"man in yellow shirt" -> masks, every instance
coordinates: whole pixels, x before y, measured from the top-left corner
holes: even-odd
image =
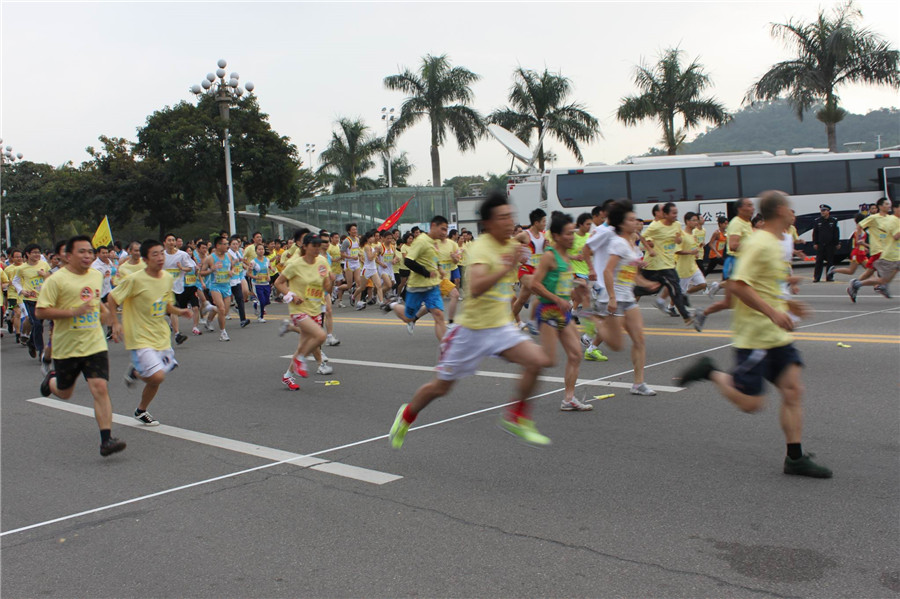
[[[140,252],[141,244],[136,241],[132,241],[128,246],[128,258],[119,264],[118,268],[117,283],[129,275],[146,268],[146,263],[142,260]]]
[[[802,317],[807,311],[804,305],[784,299],[783,289],[788,280],[791,265],[785,260],[782,235],[790,223],[791,213],[787,196],[777,191],[767,191],[760,194],[760,211],[765,221],[761,230],[748,238],[741,248],[742,259],[737,263],[730,280],[731,292],[737,300],[734,310],[733,337],[737,363],[731,375],[718,370],[709,358],[704,358],[682,372],[679,378],[684,385],[701,380],[711,380],[722,394],[744,412],[758,412],[764,405],[764,379],[774,384],[782,395],[780,421],[787,445],[787,453],[783,468],[785,474],[824,478],[832,477],[831,470],[812,461],[808,454],[803,454],[801,443],[803,416],[802,404],[803,388],[801,373],[803,362],[790,334],[795,325],[791,313]]]
[[[412,243],[406,255],[404,262],[410,273],[406,289],[406,305],[396,302],[390,303],[390,308],[400,319],[406,323],[408,332],[412,336],[416,321],[427,312],[431,313],[435,323],[434,332],[440,342],[443,338],[447,328],[444,319],[444,308],[440,288],[442,278],[437,245],[440,240],[446,238],[449,225],[445,217],[437,215],[431,219],[429,233],[418,235]],[[419,310],[424,303],[424,311]]]
[[[442,298],[448,298],[447,316],[449,323],[452,324],[455,316],[460,295],[458,290],[452,279],[452,273],[456,270],[460,257],[458,244],[447,236],[437,241],[437,248],[438,260],[441,276],[440,287]]]
[[[697,259],[702,256],[701,249],[703,245],[702,240],[697,238],[696,234],[704,229],[699,227],[699,216],[693,212],[687,212],[684,217],[685,226],[682,232],[682,240],[676,251],[676,271],[679,277],[681,290],[688,304],[688,295],[702,291],[707,287],[706,281],[698,265]]]
[[[43,321],[35,315],[37,298],[45,279],[50,276],[50,265],[41,258],[41,248],[36,244],[28,244],[24,251],[26,262],[17,268],[16,274],[11,283],[22,300],[31,326],[31,332],[27,344],[31,358],[41,356],[44,348],[43,335]]]
[[[10,332],[15,334],[17,343],[22,342],[21,331],[21,324],[20,301],[18,294],[12,282],[16,275],[16,270],[23,264],[23,255],[21,250],[14,248],[9,251],[9,264],[5,270],[9,281],[9,286],[7,290],[7,308],[11,321],[11,328]]]
[[[146,268],[124,279],[109,295],[108,302],[110,311],[115,315],[118,305],[122,306],[122,323],[117,320],[113,323],[113,339],[117,342],[123,338],[123,329],[126,348],[131,352],[131,365],[123,378],[127,386],[133,388],[138,378],[145,383],[140,403],[133,417],[147,426],[156,426],[160,423],[147,411],[167,373],[178,366],[171,343],[169,326],[165,316],[189,318],[193,315],[190,307],[176,308],[173,290],[174,280],[164,269],[166,252],[162,243],[155,240],[145,240],[141,245],[140,251]]]
[[[69,259],[67,264],[46,281],[40,290],[35,311],[37,318],[55,321],[53,336],[53,354],[54,368],[46,374],[40,387],[41,394],[46,398],[52,394],[64,400],[72,397],[78,375],[83,374],[93,397],[95,417],[99,427],[101,439],[100,452],[103,457],[124,450],[127,443],[111,436],[112,408],[108,390],[109,366],[107,343],[102,321],[110,321],[115,317],[99,299],[104,277],[91,267],[94,257],[91,238],[83,235],[71,238],[67,243],[66,251]]]
[[[660,208],[661,219],[653,221],[643,234],[643,238],[649,247],[647,265],[640,271],[647,280],[659,283],[666,288],[676,309],[686,324],[691,324],[691,315],[686,309],[684,297],[682,293],[678,274],[675,268],[677,246],[682,242],[682,229],[677,221],[678,211],[677,205],[669,201]],[[663,313],[668,314],[665,300],[659,296],[654,303]],[[641,288],[635,288],[635,295],[639,297],[651,293]]]
[[[524,367],[514,400],[501,422],[506,430],[532,445],[549,445],[550,439],[538,432],[532,420],[529,400],[541,370],[550,364],[544,351],[515,327],[511,307],[517,270],[528,258],[528,248],[510,238],[514,229],[513,212],[505,195],[494,193],[481,205],[480,214],[485,231],[468,249],[469,266],[466,278],[466,301],[457,324],[450,329],[442,341],[440,361],[436,367],[437,374],[433,380],[418,389],[409,404],[401,405],[389,434],[390,443],[396,450],[401,447],[410,426],[420,412],[432,401],[449,393],[455,381],[473,375],[484,358],[498,356]]]
[[[874,290],[878,292],[887,298],[892,298],[887,287],[900,268],[900,201],[894,200],[892,204],[893,214],[882,214],[881,210],[890,202],[885,198],[881,198],[878,205],[880,212],[878,216],[869,216],[860,223],[860,227],[871,229],[870,240],[874,259],[870,268],[877,272],[877,276],[866,280],[860,279],[851,279],[847,292],[855,303],[857,293],[862,286],[874,286]],[[863,277],[871,273],[867,270]]]

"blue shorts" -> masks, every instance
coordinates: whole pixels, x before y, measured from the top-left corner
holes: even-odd
[[[405,314],[408,319],[414,319],[420,307],[423,303],[428,310],[438,309],[443,311],[444,307],[441,295],[440,286],[437,285],[430,288],[426,291],[416,292],[407,289],[406,294]]]
[[[723,265],[723,281],[729,279],[734,270],[736,259],[734,256],[729,255],[725,257]]]
[[[227,298],[232,296],[232,290],[230,286],[227,285],[211,284],[207,286],[210,292],[217,292],[221,294],[223,298]]]
[[[734,387],[743,394],[754,396],[761,395],[763,390],[763,379],[767,380],[774,384],[785,368],[793,364],[803,365],[800,354],[792,344],[765,350],[744,349],[736,348],[736,364],[732,372]]]
[[[451,277],[450,275],[451,280],[459,280],[461,277],[461,275],[459,267],[456,267],[451,273]]]

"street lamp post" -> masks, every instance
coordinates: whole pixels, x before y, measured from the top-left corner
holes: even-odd
[[[200,85],[196,84],[191,87],[191,92],[198,96],[205,93],[214,98],[218,105],[220,116],[226,124],[224,135],[224,144],[226,181],[229,203],[229,225],[230,235],[236,235],[236,229],[229,135],[228,123],[230,105],[243,95],[244,91],[239,85],[239,74],[233,71],[227,80],[225,68],[228,62],[221,58],[217,63],[218,68],[215,73],[208,73]],[[247,92],[252,92],[254,88],[253,83],[248,81],[244,86]]]
[[[12,146],[8,145],[0,151],[0,179],[2,179],[2,169],[4,164],[9,163],[13,163],[16,159],[20,160],[24,157],[22,153],[14,153]],[[5,215],[6,248],[8,249],[12,246],[11,241],[10,220],[8,211]],[[0,139],[0,144],[2,144],[4,140]],[[5,201],[5,191],[3,195]]]
[[[307,143],[305,146],[305,151],[307,155],[308,159],[307,161],[308,167],[313,172],[313,156],[316,150],[315,149],[316,145]]]
[[[390,147],[387,143],[387,139],[390,128],[396,119],[394,113],[396,109],[392,107],[389,109],[384,106],[381,110],[381,119],[384,121],[386,129],[386,134],[385,138],[387,159],[388,173],[388,187],[392,188],[392,173],[391,154]]]

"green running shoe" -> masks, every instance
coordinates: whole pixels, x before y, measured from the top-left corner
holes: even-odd
[[[403,419],[403,414],[408,404],[403,404],[398,411],[396,417],[389,434],[389,439],[393,448],[398,450],[402,447],[405,437],[409,429],[410,424]]]
[[[519,417],[514,421],[510,420],[506,417],[502,417],[500,423],[502,428],[508,432],[518,437],[528,444],[535,446],[546,446],[551,444],[550,438],[540,433],[532,420]]]
[[[811,477],[816,478],[832,478],[832,471],[828,468],[812,461],[813,454],[809,453],[796,460],[786,456],[783,471],[785,474]]]
[[[609,361],[607,357],[601,353],[599,349],[595,349],[591,350],[586,350],[584,356],[585,360],[592,361],[602,362]]]

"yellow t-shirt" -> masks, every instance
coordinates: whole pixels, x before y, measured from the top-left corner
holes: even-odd
[[[699,226],[691,232],[692,234],[697,241],[698,245],[702,247],[705,243],[706,237],[706,231],[704,227]],[[702,255],[699,257],[702,258]]]
[[[511,307],[517,275],[517,268],[512,268],[508,273],[483,294],[477,297],[472,296],[470,288],[471,277],[466,277],[465,283],[466,297],[461,314],[456,318],[459,325],[471,329],[484,329],[500,327],[513,321]],[[514,261],[521,244],[513,239],[500,243],[491,234],[484,234],[468,245],[468,268],[481,264],[486,265],[491,273],[505,268],[503,257],[507,256]]]
[[[795,226],[791,225],[788,230],[788,233],[791,237],[794,242],[800,241],[801,239]]]
[[[884,215],[877,214],[869,216],[859,223],[860,227],[869,232],[869,237],[870,255],[874,255],[884,251],[888,242],[888,233],[887,231],[889,220],[893,215]]]
[[[173,286],[174,282],[173,278],[164,273],[158,278],[150,276],[144,269],[122,279],[111,293],[114,299],[122,308],[126,350],[147,349],[163,350],[171,348],[170,331],[166,317],[166,306],[174,302]]]
[[[36,306],[40,308],[74,309],[88,301],[93,309],[80,316],[55,320],[52,338],[54,358],[59,359],[90,356],[108,350],[104,329],[100,321],[100,292],[103,285],[103,275],[98,271],[90,268],[84,275],[78,275],[63,267],[47,280],[40,292]]]
[[[256,246],[251,242],[244,250],[243,255],[243,259],[248,263],[252,262],[256,257]]]
[[[643,234],[644,238],[652,240],[654,244],[654,249],[656,256],[650,257],[648,252],[648,257],[646,270],[659,270],[675,268],[675,253],[677,245],[675,241],[675,236],[681,233],[681,228],[677,221],[668,226],[661,220],[652,223]]]
[[[460,252],[460,260],[457,266],[464,267],[468,265],[468,246],[470,242],[466,242],[459,246]]]
[[[5,268],[4,271],[10,283],[7,292],[7,300],[16,300],[18,303],[18,294],[15,288],[12,284],[12,280],[15,278],[17,269],[19,268],[18,266],[11,264]]]
[[[730,247],[730,243],[727,243],[727,248],[728,254],[736,258],[743,254],[743,245],[753,233],[753,228],[750,221],[746,221],[739,217],[734,217],[729,223],[726,229],[726,240],[732,236],[736,235],[740,237],[741,249],[735,251]]]
[[[420,264],[430,272],[437,271],[438,265],[438,261],[437,242],[426,233],[422,233],[411,244],[406,257]],[[411,271],[407,286],[410,288],[426,288],[435,286],[440,284],[440,277],[425,277],[415,272]]]
[[[142,259],[136,264],[132,264],[127,261],[119,265],[116,284],[120,284],[126,277],[136,272],[146,269],[146,262]]]
[[[42,285],[46,279],[37,273],[41,270],[49,273],[50,267],[48,263],[40,259],[35,265],[30,265],[26,263],[21,264],[17,270],[15,275],[19,277],[23,291],[31,291],[40,292]],[[35,298],[27,298],[33,301]]]
[[[889,215],[884,218],[884,227],[886,235],[885,241],[885,245],[882,250],[881,259],[887,261],[900,261],[900,240],[896,240],[892,237],[900,231],[900,218],[893,215]]]
[[[676,255],[676,270],[679,277],[683,279],[691,277],[698,269],[696,262],[697,257],[702,255],[698,253],[697,255],[687,254],[682,254]],[[684,251],[688,252],[699,247],[699,242],[693,234],[686,231],[682,231],[682,241],[677,247],[677,251]]]
[[[341,261],[341,253],[339,245],[329,244],[327,252],[331,259],[331,273],[338,275],[343,272]]]
[[[2,268],[0,271],[0,285],[3,289],[2,293],[4,298],[6,297],[6,289],[11,287],[9,278],[6,272],[6,268]]]
[[[767,231],[760,230],[741,243],[741,259],[737,261],[731,280],[743,281],[755,290],[762,300],[779,311],[787,312],[787,305],[783,295],[783,289],[790,272],[790,265],[784,258],[783,242]],[[748,307],[739,300],[734,303],[734,314],[732,326],[735,347],[745,349],[769,349],[786,345],[792,342],[793,338],[789,332],[776,325],[765,315]]]
[[[304,301],[298,305],[293,302],[289,304],[289,310],[291,314],[303,313],[313,316],[321,315],[324,293],[323,278],[329,275],[327,259],[319,254],[311,265],[304,258],[290,260],[281,275],[288,279],[289,290],[296,295],[302,297]]]
[[[276,258],[274,261],[275,267],[277,272],[280,273],[284,270],[285,264],[282,263],[280,259],[283,254],[287,251],[283,249],[276,250]]]
[[[447,238],[442,241],[437,242],[437,252],[439,265],[443,272],[442,280],[449,280],[452,272],[457,266],[452,259],[452,254],[458,251],[459,248],[457,243]]]

